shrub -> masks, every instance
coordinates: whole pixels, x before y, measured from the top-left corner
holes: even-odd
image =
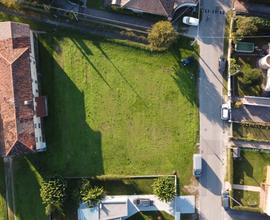
[[[42,202],[45,206],[45,211],[46,215],[51,215],[52,213],[57,211],[61,213],[62,215],[63,211],[63,204],[65,196],[66,186],[65,182],[63,180],[59,179],[53,179],[55,180],[44,181],[41,183],[40,194],[42,201]]]
[[[166,49],[176,40],[177,36],[177,34],[172,25],[169,21],[160,21],[153,25],[149,33],[148,34],[148,40],[150,44],[151,48],[155,49],[166,48]]]
[[[82,202],[83,202],[87,203],[89,207],[92,207],[98,204],[104,197],[104,189],[101,187],[92,187],[89,180],[83,180],[81,189],[80,194]]]
[[[270,22],[269,20],[257,17],[250,17],[242,16],[238,16],[236,20],[236,37],[239,39],[241,39],[245,37],[245,36],[252,35],[256,34],[258,31],[268,30],[270,27]]]
[[[167,202],[171,201],[175,196],[175,185],[173,179],[169,177],[160,177],[152,184],[154,194],[162,201]]]
[[[250,68],[252,67],[248,64],[244,64],[242,68],[241,69],[241,74],[238,78],[241,84],[242,89],[246,96],[247,95],[251,95],[258,96],[262,91],[261,85],[263,80],[261,70],[256,68]]]

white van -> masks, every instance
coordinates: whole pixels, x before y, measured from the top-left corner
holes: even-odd
[[[193,175],[197,178],[201,176],[202,170],[202,159],[201,154],[194,154],[193,157]]]

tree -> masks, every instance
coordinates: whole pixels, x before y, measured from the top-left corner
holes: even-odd
[[[256,68],[252,68],[249,64],[244,64],[242,68],[241,69],[241,73],[238,78],[240,82],[245,95],[256,95],[254,96],[260,95],[260,94],[262,90],[261,85],[263,80],[261,70]]]
[[[260,31],[267,31],[270,27],[270,22],[269,20],[258,17],[254,17],[238,16],[236,20],[236,37],[239,39],[241,39],[249,35],[253,35]]]
[[[91,207],[97,205],[104,197],[104,191],[103,187],[92,187],[89,180],[83,180],[81,189],[80,194],[82,202],[88,203],[87,204]]]
[[[65,197],[66,185],[64,181],[58,178],[56,179],[51,180],[47,181],[44,181],[41,183],[40,194],[42,201],[42,202],[45,206],[45,211],[46,215],[50,215],[54,212],[59,211],[57,212],[63,213],[63,204]]]
[[[154,182],[152,186],[154,194],[162,201],[167,202],[171,201],[175,196],[175,185],[173,179],[170,177],[160,177]]]
[[[7,7],[18,8],[20,3],[23,1],[21,0],[0,0],[0,3],[6,6]]]
[[[253,35],[258,31],[258,27],[256,23],[256,22],[253,17],[239,16],[238,16],[236,20],[236,38],[240,39],[244,38],[244,37],[249,35]]]
[[[148,34],[148,40],[150,44],[150,46],[154,49],[160,49],[167,48],[176,40],[177,36],[177,34],[172,25],[169,21],[160,21],[153,25],[149,33]]]

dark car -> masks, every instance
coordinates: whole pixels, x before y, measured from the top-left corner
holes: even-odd
[[[223,74],[225,71],[227,63],[226,59],[222,56],[219,58],[219,72]]]
[[[228,210],[230,206],[229,203],[229,193],[230,192],[226,191],[222,193],[221,198],[222,205],[225,210]]]
[[[194,62],[194,58],[191,56],[183,59],[181,59],[181,63],[183,66],[187,66],[192,64]]]

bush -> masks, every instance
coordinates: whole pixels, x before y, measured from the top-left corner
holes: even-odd
[[[44,181],[41,183],[40,194],[42,201],[42,202],[45,206],[45,211],[46,215],[51,215],[52,213],[57,211],[63,214],[63,204],[65,196],[66,186],[65,182],[63,180],[59,179],[53,179],[55,180]]]
[[[242,16],[238,16],[236,20],[236,38],[241,39],[249,35],[255,35],[258,31],[262,31],[267,30],[270,28],[270,20],[265,19],[257,17],[250,17]]]
[[[98,204],[104,197],[104,189],[101,187],[92,187],[89,180],[83,180],[81,189],[80,194],[82,202],[83,202],[87,203],[89,207],[92,207]]]
[[[175,196],[175,185],[173,179],[169,177],[160,177],[152,184],[154,194],[162,201],[166,202],[170,202]]]
[[[160,21],[153,25],[149,33],[148,34],[148,40],[150,44],[151,48],[155,49],[166,48],[166,49],[176,40],[177,36],[177,34],[172,25],[169,21]]]
[[[262,90],[261,85],[263,80],[261,70],[256,68],[250,68],[252,67],[248,64],[244,64],[241,69],[241,73],[238,78],[238,79],[241,84],[242,89],[245,95],[257,96],[261,94]]]

